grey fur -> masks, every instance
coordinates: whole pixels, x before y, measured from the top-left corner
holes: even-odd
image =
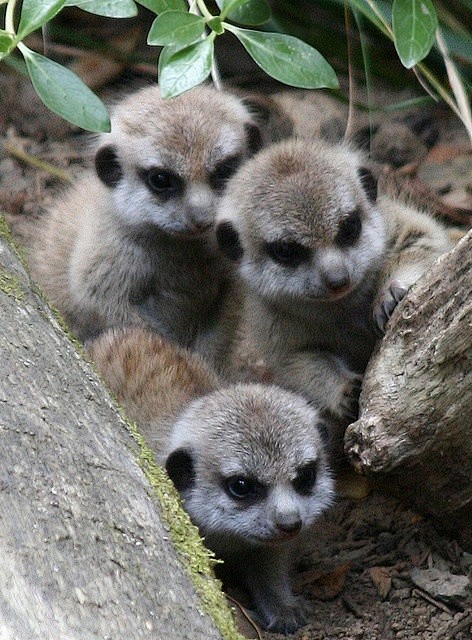
[[[34,273],[79,338],[86,340],[108,327],[126,324],[146,324],[181,345],[192,347],[217,361],[224,350],[233,319],[224,312],[224,301],[231,288],[230,270],[214,239],[214,221],[216,205],[229,174],[252,153],[259,138],[257,126],[250,112],[239,98],[203,85],[171,100],[161,99],[158,86],[154,85],[129,95],[112,109],[112,132],[99,136],[96,157],[96,172],[88,171],[53,206],[46,216],[32,261]]]
[[[165,464],[171,478],[184,499],[184,506],[208,544],[224,562],[225,576],[249,591],[257,618],[264,627],[284,632],[292,631],[303,622],[303,604],[292,592],[290,574],[298,549],[303,545],[310,526],[333,500],[333,482],[321,433],[323,425],[318,412],[300,396],[274,386],[243,384],[224,387],[215,372],[199,357],[144,328],[134,327],[107,331],[88,345],[88,354],[94,361],[102,377],[156,453],[158,462]],[[255,490],[237,498],[245,486]]]
[[[333,482],[320,432],[320,420],[318,412],[299,396],[274,386],[242,385],[222,389],[191,403],[174,425],[167,465],[168,470],[176,453],[188,452],[193,471],[179,488],[184,500],[184,507],[198,526],[207,544],[224,562],[224,574],[246,587],[253,600],[255,617],[263,627],[274,632],[291,633],[305,621],[306,604],[293,594],[290,575],[294,561],[313,523],[333,500]],[[247,479],[256,484],[255,496],[237,500],[228,490],[227,483],[236,478]],[[313,485],[303,490],[299,483],[305,473],[309,478],[314,469]],[[178,478],[184,476],[179,466],[169,474]]]
[[[363,166],[364,156],[344,145],[330,146],[320,141],[283,141],[257,154],[233,177],[221,202],[217,219],[217,236],[227,256],[237,261],[239,273],[247,291],[243,328],[248,342],[274,372],[275,381],[291,389],[303,392],[319,406],[344,422],[350,422],[356,417],[357,401],[362,375],[377,339],[377,332],[383,332],[390,316],[401,297],[437,257],[451,248],[452,243],[445,229],[428,215],[382,196],[376,199],[375,188]]]

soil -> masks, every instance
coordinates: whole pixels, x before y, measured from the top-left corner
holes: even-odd
[[[340,484],[341,499],[313,530],[312,543],[297,570],[296,579],[297,588],[312,605],[309,623],[292,636],[299,640],[391,640],[411,639],[426,640],[470,640],[472,636],[472,550],[466,551],[455,541],[437,531],[434,524],[398,501],[370,489],[362,478],[348,474]],[[64,188],[76,170],[89,161],[88,138],[48,111],[39,103],[28,84],[15,76],[2,75],[0,79],[1,106],[0,123],[0,206],[18,243],[27,253],[34,240],[37,221],[58,190]],[[452,116],[439,121],[440,136],[432,151],[419,167],[419,173],[435,194],[443,197],[447,191],[448,206],[470,211],[472,184],[470,146],[460,124]],[[274,640],[282,636],[261,632],[251,625],[239,610],[238,616],[242,631],[250,637],[261,637]]]

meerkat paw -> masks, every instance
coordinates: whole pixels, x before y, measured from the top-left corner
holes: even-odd
[[[273,633],[280,633],[286,635],[291,634],[306,623],[309,606],[307,602],[301,598],[296,598],[292,604],[288,605],[279,605],[276,611],[272,610],[268,611],[259,610],[255,612],[251,612],[254,619],[266,630]]]
[[[343,395],[340,407],[342,411],[342,418],[347,420],[351,423],[357,420],[359,412],[359,399],[361,391],[363,378],[362,374],[354,374],[352,379],[348,385],[346,385]]]
[[[396,281],[392,281],[388,285],[382,292],[374,305],[373,317],[374,323],[374,327],[379,336],[383,336],[386,330],[386,326],[394,310],[407,293],[408,288]]]

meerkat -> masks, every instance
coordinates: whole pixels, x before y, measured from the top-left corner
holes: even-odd
[[[111,325],[145,324],[181,345],[205,352],[215,341],[214,351],[225,350],[225,332],[231,324],[230,314],[223,320],[229,325],[220,330],[218,321],[222,313],[223,301],[231,286],[230,270],[216,243],[214,229],[216,205],[229,177],[264,141],[256,117],[243,99],[209,86],[199,86],[173,99],[161,99],[158,85],[146,87],[126,97],[113,108],[111,115],[112,132],[99,136],[95,157],[95,170],[88,170],[72,188],[60,197],[45,216],[32,258],[33,273],[51,300],[63,315],[78,338],[85,341]]]
[[[333,501],[333,480],[322,435],[323,424],[318,411],[301,396],[276,387],[257,384],[240,384],[224,387],[217,376],[199,356],[177,346],[145,328],[133,327],[108,330],[88,345],[88,352],[105,381],[140,429],[182,496],[184,506],[209,547],[222,561],[223,579],[246,590],[253,606],[253,615],[263,627],[275,632],[290,633],[305,622],[306,605],[292,591],[290,572],[312,524]]]
[[[379,334],[383,334],[392,313],[409,288],[437,258],[452,247],[450,236],[436,220],[410,206],[377,194],[376,182],[365,165],[363,154],[343,144],[331,146],[321,141],[290,140],[280,143],[260,152],[234,175],[221,202],[217,216],[217,238],[224,253],[236,263],[246,295],[243,329],[250,342],[274,372],[274,382],[303,393],[325,411],[344,422],[351,422],[357,417],[357,402],[362,376]]]

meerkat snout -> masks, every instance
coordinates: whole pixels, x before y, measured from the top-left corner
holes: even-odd
[[[305,622],[304,607],[292,592],[290,572],[294,556],[300,549],[312,525],[333,500],[333,482],[321,433],[322,422],[317,410],[302,397],[276,387],[256,384],[240,384],[219,390],[191,403],[175,422],[165,466],[182,497],[184,506],[199,529],[206,543],[224,563],[217,571],[225,584],[234,582],[246,589],[252,600],[254,618],[267,630],[289,634]]]
[[[329,145],[319,140],[293,139],[281,142],[261,151],[241,167],[231,180],[219,206],[216,221],[216,235],[221,251],[235,263],[247,293],[242,332],[245,340],[273,374],[273,380],[291,389],[302,392],[326,412],[346,425],[356,419],[362,377],[377,340],[406,291],[437,257],[452,247],[445,229],[428,215],[401,201],[393,201],[385,194],[377,193],[377,183],[364,154],[344,144]]]
[[[291,490],[289,489],[286,496],[285,494],[280,492],[273,510],[273,518],[275,526],[282,533],[282,539],[289,539],[299,533],[303,526],[303,519],[297,504],[296,496],[291,496]]]
[[[264,628],[285,633],[292,632],[304,622],[304,607],[292,592],[290,572],[312,525],[334,500],[334,483],[328,460],[328,451],[322,435],[323,422],[318,411],[301,396],[274,386],[257,384],[236,384],[224,387],[220,378],[201,358],[165,339],[157,333],[138,327],[108,330],[88,345],[88,352],[104,379],[140,430],[182,497],[184,507],[210,547],[223,562],[224,579],[246,591],[254,609],[254,616]]]

